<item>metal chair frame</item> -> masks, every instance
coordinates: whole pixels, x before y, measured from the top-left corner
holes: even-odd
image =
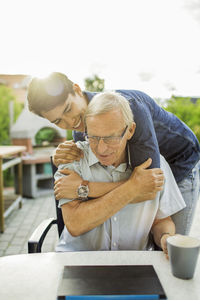
[[[60,236],[62,232],[64,227],[64,223],[62,215],[62,212],[60,208],[58,208],[58,202],[55,198],[56,213],[57,219],[51,218],[45,220],[36,228],[31,236],[28,241],[28,253],[40,253],[42,248],[43,242],[46,236],[50,229],[53,225],[57,225],[58,234],[60,238]],[[54,175],[57,170],[57,167],[53,164],[52,157],[51,158],[51,164],[53,177],[54,179]]]

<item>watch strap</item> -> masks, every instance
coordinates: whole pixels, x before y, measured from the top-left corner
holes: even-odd
[[[86,186],[90,183],[89,182],[88,180],[83,180],[81,184],[81,185]]]

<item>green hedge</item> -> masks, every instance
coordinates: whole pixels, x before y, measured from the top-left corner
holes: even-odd
[[[11,89],[3,85],[0,85],[0,132],[0,145],[8,145],[11,143],[9,133],[9,121],[10,123],[9,116],[9,102],[12,101],[14,102],[14,120],[15,122],[23,107],[23,104],[17,102],[14,95],[13,94]]]
[[[22,104],[17,102],[14,95],[13,94],[11,89],[3,85],[0,85],[0,145],[10,145],[11,141],[9,133],[10,120],[9,119],[9,102],[12,101],[14,102],[14,121],[15,121],[22,110],[23,106]],[[8,169],[3,172],[4,176],[4,186],[12,186],[13,184],[13,178],[12,169]]]
[[[44,127],[46,128],[43,128],[36,134],[35,139],[37,145],[42,145],[43,142],[48,142],[50,143],[54,138],[56,134],[56,133],[55,129],[51,128]]]
[[[185,123],[186,123],[190,129],[194,132],[200,142],[200,99],[197,99],[195,103],[191,102],[191,98],[178,97],[172,96],[172,98],[167,101],[165,107],[163,108],[174,114]]]

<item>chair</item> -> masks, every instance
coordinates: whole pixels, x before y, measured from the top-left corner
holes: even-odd
[[[62,215],[62,212],[60,208],[58,208],[58,203],[59,203],[55,198],[56,213],[57,219],[51,218],[44,220],[35,230],[29,239],[28,244],[28,253],[40,253],[41,251],[42,245],[45,238],[48,232],[53,225],[57,225],[58,232],[59,238],[64,228],[64,223]],[[54,175],[57,170],[56,166],[53,164],[52,157],[51,158],[51,163],[53,178],[54,176]]]

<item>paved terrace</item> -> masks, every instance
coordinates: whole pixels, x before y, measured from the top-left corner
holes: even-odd
[[[33,231],[37,226],[40,222],[47,218],[55,216],[55,210],[54,199],[53,195],[46,197],[42,197],[35,199],[23,199],[23,205],[21,209],[16,209],[6,218],[5,223],[5,232],[2,234],[0,234],[0,256],[5,256],[9,255],[27,253],[27,242]],[[54,251],[55,245],[57,241],[58,237],[57,230],[56,226],[54,226],[47,235],[43,247],[42,252],[50,252]],[[196,237],[200,239],[200,201],[198,201],[197,208],[195,214],[194,220],[190,235]]]

